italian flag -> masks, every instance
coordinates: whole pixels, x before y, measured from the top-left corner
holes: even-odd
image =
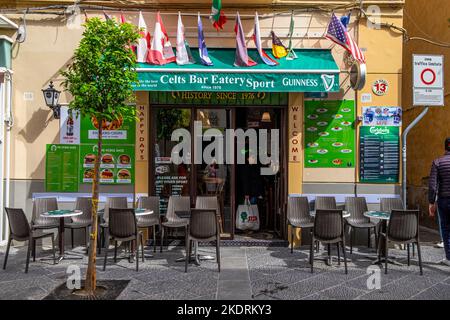
[[[213,0],[211,11],[210,19],[213,24],[214,28],[218,31],[220,30],[218,29],[223,29],[223,25],[226,23],[227,19],[222,10],[222,7],[221,0]]]

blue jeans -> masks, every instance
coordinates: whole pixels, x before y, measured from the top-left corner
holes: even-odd
[[[444,244],[444,248],[447,260],[450,260],[450,198],[441,198],[443,199],[438,199],[438,212],[440,220],[440,224],[442,237]]]

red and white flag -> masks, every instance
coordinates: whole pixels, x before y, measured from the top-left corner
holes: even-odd
[[[143,17],[142,12],[139,12],[139,18],[138,27],[140,31],[141,38],[138,39],[138,43],[136,47],[137,62],[141,63],[145,63],[150,43],[150,38],[151,40],[150,34],[147,29],[147,27],[145,21]]]
[[[147,63],[157,65],[162,65],[176,61],[176,57],[173,50],[172,46],[169,40],[168,35],[164,26],[159,12],[157,12],[153,38],[151,44],[150,50],[148,52],[147,59]]]
[[[177,34],[176,47],[176,61],[178,65],[183,65],[196,63],[192,56],[187,40],[185,39],[184,28],[181,17],[181,13],[179,11],[178,18]]]

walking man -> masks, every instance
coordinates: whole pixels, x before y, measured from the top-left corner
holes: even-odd
[[[437,210],[439,215],[441,232],[442,238],[444,243],[445,257],[442,262],[450,267],[450,138],[447,138],[445,142],[445,154],[433,161],[429,179],[429,191],[428,195],[429,205],[429,216],[434,217]]]

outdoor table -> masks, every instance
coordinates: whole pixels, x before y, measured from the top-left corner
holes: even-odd
[[[59,218],[59,225],[58,230],[59,244],[60,254],[58,258],[58,263],[62,260],[71,259],[82,259],[82,256],[69,256],[65,254],[64,245],[64,241],[65,227],[64,219],[67,217],[72,217],[81,215],[84,213],[80,210],[54,210],[42,213],[41,216],[48,218]],[[49,258],[44,258],[43,260],[51,259]]]
[[[336,258],[337,260],[337,256],[332,256],[328,257],[328,256],[324,258],[322,257],[316,257],[313,259],[318,260],[325,261],[327,264],[331,266],[333,258]],[[343,215],[342,216],[343,218],[347,218],[350,217],[350,213],[346,211],[342,211]],[[309,212],[309,213],[311,217],[315,217],[316,212],[317,211],[313,210]],[[347,262],[351,262],[351,260],[347,258]],[[341,259],[344,259],[342,256]]]
[[[201,260],[215,260],[215,257],[207,255],[200,255],[198,252],[198,242],[194,240],[194,252],[191,256],[196,264],[199,265]],[[175,211],[175,214],[181,219],[189,219],[191,214],[190,211]],[[186,258],[185,256],[180,258],[176,259],[176,262],[184,262]]]
[[[364,212],[364,216],[369,218],[380,219],[381,221],[381,232],[386,233],[387,229],[387,223],[390,218],[390,212],[378,211],[366,211],[368,212]],[[380,264],[385,262],[386,246],[386,242],[385,244],[384,237],[382,240],[380,237],[379,242],[380,244],[377,249],[377,254],[381,255],[380,256],[380,259],[377,257],[373,264]],[[396,257],[388,257],[386,262],[397,265],[401,265],[401,264],[392,260]],[[379,234],[379,238],[381,235],[382,234]]]

